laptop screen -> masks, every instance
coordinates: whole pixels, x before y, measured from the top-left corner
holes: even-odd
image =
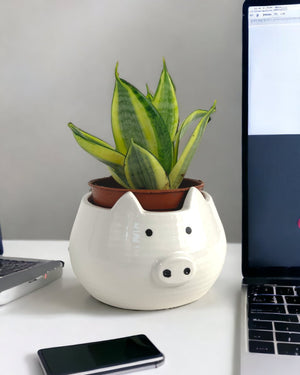
[[[243,272],[244,276],[300,276],[300,2],[290,1],[259,1],[251,0],[244,3],[243,36]]]

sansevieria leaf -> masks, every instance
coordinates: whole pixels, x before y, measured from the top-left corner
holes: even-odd
[[[136,144],[146,149],[156,157],[167,173],[171,171],[173,155],[173,147],[167,126],[159,113],[148,98],[142,94],[139,90],[124,80],[119,78],[116,66],[116,81],[112,104],[112,128],[117,150],[119,150],[122,154],[126,154],[131,144],[132,138]]]
[[[169,189],[169,181],[164,169],[156,158],[151,153],[140,146],[136,144],[132,141],[125,159],[125,164],[124,168],[126,177],[130,187],[137,189]]]
[[[208,122],[209,122],[211,114],[215,112],[216,108],[216,101],[213,105],[201,119],[191,136],[180,157],[169,175],[170,187],[174,189],[178,187],[182,181],[186,172],[195,153]]]
[[[73,134],[77,142],[83,149],[96,158],[107,165],[117,170],[124,165],[125,156],[119,152],[113,149],[109,144],[94,136],[82,130],[70,122],[68,125],[73,132]]]
[[[167,70],[166,64],[164,60],[163,64],[163,68],[157,88],[152,102],[162,117],[164,121],[168,128],[170,135],[172,142],[175,136],[178,124],[179,118],[178,104],[175,91],[175,87],[171,78]]]
[[[115,166],[114,168],[110,167],[109,168],[111,175],[114,179],[117,182],[122,186],[128,189],[130,188],[125,175],[124,166],[118,166],[120,167]]]
[[[195,121],[198,120],[204,116],[208,111],[199,109],[200,110],[193,111],[183,122],[180,127],[180,128],[176,134],[175,138],[174,155],[174,160],[177,160],[178,154],[179,142],[186,132],[191,124]]]
[[[146,97],[151,101],[153,100],[153,95],[149,88],[149,87],[146,83],[147,95]]]

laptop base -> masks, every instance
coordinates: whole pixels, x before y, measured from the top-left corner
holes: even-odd
[[[270,284],[266,285],[266,293],[261,296],[257,294],[257,301],[265,301],[261,304],[256,302],[254,296],[254,307],[249,307],[248,285],[242,284],[241,309],[241,374],[246,375],[265,375],[266,373],[274,375],[281,375],[285,373],[287,368],[291,374],[295,374],[299,372],[300,364],[300,350],[298,355],[297,347],[300,345],[297,341],[297,336],[300,332],[296,332],[300,327],[297,311],[289,313],[289,305],[292,310],[299,308],[297,304],[287,304],[290,298],[298,298],[297,291],[300,286],[292,287],[285,283],[282,286],[278,284],[271,286],[276,294],[277,288],[285,288],[294,290],[294,294],[279,296],[274,294],[274,298],[277,298],[279,303],[272,303],[273,295],[269,294],[268,288]],[[287,314],[281,311],[282,308],[286,310]]]
[[[35,290],[43,287],[57,279],[61,277],[63,270],[62,266],[47,271],[47,272],[21,284],[10,288],[0,292],[0,306],[8,303],[25,295],[30,293]]]

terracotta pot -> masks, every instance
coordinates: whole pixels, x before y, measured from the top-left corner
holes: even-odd
[[[194,187],[201,191],[203,189],[204,185],[203,181],[199,180],[185,178],[179,188],[168,190],[158,190],[136,189],[130,189],[134,194],[144,209],[151,211],[169,211],[180,210],[182,207],[186,196],[191,186]],[[89,199],[90,202],[96,205],[107,208],[112,208],[122,195],[124,195],[128,190],[120,185],[111,177],[109,177],[92,180],[88,183],[91,188],[91,195]]]

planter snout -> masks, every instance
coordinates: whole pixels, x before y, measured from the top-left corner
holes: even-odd
[[[184,284],[192,280],[196,272],[196,265],[192,258],[186,255],[179,253],[160,260],[155,266],[153,272],[155,278],[162,286],[171,287],[179,286]]]

